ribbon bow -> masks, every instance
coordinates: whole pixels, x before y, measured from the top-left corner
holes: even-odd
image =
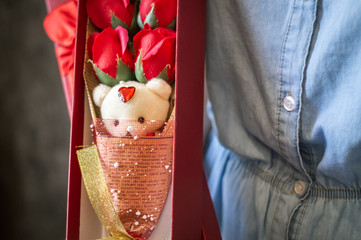
[[[71,114],[74,83],[74,67],[75,45],[76,32],[77,14],[77,1],[71,0],[59,6],[49,13],[44,20],[43,24],[45,31],[50,39],[55,43],[55,51],[58,62],[60,74],[62,78],[63,86],[67,103],[69,114]]]

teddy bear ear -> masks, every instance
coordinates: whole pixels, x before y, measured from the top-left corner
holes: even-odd
[[[111,89],[112,88],[108,86],[103,84],[99,84],[98,86],[94,88],[93,93],[93,99],[95,104],[99,107],[101,107],[102,103],[104,99]]]
[[[171,88],[169,84],[165,81],[161,79],[154,78],[152,79],[146,83],[146,87],[153,92],[165,100],[168,100],[171,94],[172,89]]]

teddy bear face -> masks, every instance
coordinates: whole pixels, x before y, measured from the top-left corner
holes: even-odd
[[[113,136],[124,136],[128,135],[137,136],[143,136],[154,132],[162,126],[167,117],[169,106],[169,101],[168,101],[171,91],[170,86],[164,81],[160,79],[154,79],[145,84],[133,81],[121,82],[110,89],[110,86],[108,93],[105,89],[102,94],[107,93],[103,101],[98,101],[96,99],[97,89],[94,89],[93,96],[95,103],[99,102],[102,118],[105,119],[104,123],[109,133]]]

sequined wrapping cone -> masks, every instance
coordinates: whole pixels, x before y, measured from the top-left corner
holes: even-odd
[[[131,236],[142,239],[148,239],[156,226],[162,212],[167,197],[171,182],[172,174],[173,130],[173,121],[168,121],[165,126],[162,132],[157,132],[150,136],[140,137],[136,136],[132,137],[113,137],[108,134],[105,126],[110,126],[106,123],[111,120],[96,119],[94,123],[95,139],[103,172],[113,205],[124,227]],[[132,121],[120,121],[117,126],[124,125],[126,127],[132,126]],[[155,121],[147,121],[143,123],[145,128],[155,124]]]
[[[94,143],[97,149],[100,164],[103,175],[114,210],[105,212],[116,212],[122,225],[129,235],[136,239],[141,239],[145,240],[149,238],[154,230],[161,215],[170,187],[172,176],[173,134],[174,118],[173,114],[174,104],[174,94],[171,98],[167,123],[163,121],[146,120],[142,121],[132,120],[119,120],[101,119],[100,109],[93,102],[92,95],[94,88],[100,84],[95,76],[92,64],[88,61],[89,57],[86,50],[83,72],[93,126]],[[98,30],[88,19],[87,30],[87,40],[92,33]],[[122,93],[124,100],[127,100],[132,91],[128,92]],[[97,213],[99,218],[109,218],[103,213]],[[150,129],[158,129],[155,131],[147,131]],[[123,133],[128,131],[128,135]],[[109,230],[109,226],[105,227]]]

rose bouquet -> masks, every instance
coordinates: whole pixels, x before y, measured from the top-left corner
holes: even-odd
[[[156,226],[167,198],[172,176],[173,123],[175,56],[176,33],[175,26],[176,1],[155,0],[142,2],[126,0],[88,0],[86,5],[88,17],[86,50],[83,74],[92,118],[93,146],[77,152],[83,178],[89,198],[98,217],[114,239],[148,239]]]

